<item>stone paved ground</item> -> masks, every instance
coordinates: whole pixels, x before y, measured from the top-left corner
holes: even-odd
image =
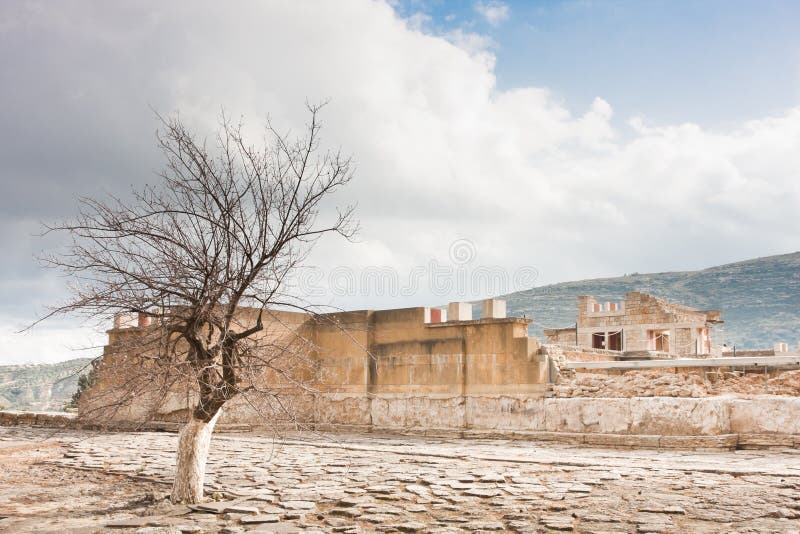
[[[0,474],[0,517],[0,529],[93,532],[104,528],[130,532],[373,532],[575,531],[584,532],[800,532],[800,453],[793,451],[698,452],[590,449],[530,442],[388,438],[369,436],[306,437],[279,441],[252,434],[214,435],[206,492],[220,500],[206,504],[206,511],[171,505],[163,499],[169,489],[176,435],[159,433],[99,434],[64,432],[47,439],[51,432],[43,429],[0,427],[0,462],[12,467]]]

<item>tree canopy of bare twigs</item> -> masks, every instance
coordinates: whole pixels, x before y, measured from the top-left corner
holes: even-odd
[[[44,258],[45,263],[64,272],[71,279],[72,298],[48,314],[77,313],[103,319],[122,312],[144,314],[158,329],[157,350],[147,352],[151,367],[189,379],[197,394],[192,419],[202,423],[212,422],[224,404],[253,385],[248,379],[260,365],[275,367],[276,358],[267,359],[254,348],[253,340],[264,327],[264,314],[273,308],[289,304],[285,294],[286,277],[303,262],[316,239],[331,232],[349,238],[357,231],[351,205],[325,220],[322,211],[325,200],[351,180],[354,169],[350,158],[340,153],[320,150],[320,106],[309,106],[309,121],[303,134],[294,138],[280,132],[268,121],[265,142],[257,147],[244,140],[242,123],[233,123],[223,115],[216,138],[211,142],[196,138],[177,117],[162,118],[157,141],[167,160],[158,183],[133,192],[132,199],[82,197],[76,218],[48,227],[47,232],[65,232],[72,238],[66,252]],[[244,306],[257,309],[256,320],[244,325],[237,320],[237,310]]]

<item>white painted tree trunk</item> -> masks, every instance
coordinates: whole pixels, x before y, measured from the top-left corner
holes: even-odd
[[[206,465],[212,433],[216,422],[222,411],[221,408],[214,417],[208,423],[194,418],[182,428],[179,435],[175,475],[171,497],[172,503],[183,503],[192,504],[201,502],[203,498],[203,489]]]

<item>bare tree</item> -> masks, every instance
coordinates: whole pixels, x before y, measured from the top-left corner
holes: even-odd
[[[44,259],[47,264],[65,272],[72,281],[72,298],[47,314],[78,313],[107,320],[113,314],[132,312],[146,318],[150,328],[139,329],[119,359],[118,380],[104,407],[121,406],[149,394],[156,400],[183,385],[191,402],[191,414],[179,437],[172,502],[199,502],[202,498],[206,464],[212,430],[228,400],[263,388],[265,372],[290,384],[300,382],[304,350],[309,350],[309,342],[298,331],[293,339],[264,335],[266,319],[276,307],[293,303],[286,298],[286,277],[301,264],[318,237],[331,232],[350,238],[356,230],[351,206],[331,214],[326,224],[320,212],[324,201],[352,179],[351,158],[319,148],[319,106],[309,106],[310,121],[300,137],[280,133],[268,122],[266,142],[258,148],[245,143],[241,123],[233,124],[223,116],[215,142],[209,144],[194,137],[177,117],[163,119],[157,141],[167,160],[159,183],[134,192],[132,200],[81,198],[78,217],[47,229],[70,234],[68,250]],[[280,403],[280,389],[264,390]]]

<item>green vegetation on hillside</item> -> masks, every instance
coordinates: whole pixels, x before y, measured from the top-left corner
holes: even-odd
[[[78,377],[77,390],[73,393],[70,402],[64,407],[68,409],[77,409],[80,398],[83,393],[94,385],[97,381],[98,376],[99,360],[92,360],[90,365],[88,371]]]
[[[32,364],[0,366],[0,406],[8,410],[51,411],[62,411],[65,405],[69,403],[78,388],[79,377],[91,369],[92,358],[80,358],[52,364]]]
[[[577,296],[590,295],[601,301],[621,301],[628,291],[642,291],[682,304],[701,309],[722,309],[725,323],[715,329],[715,343],[735,344],[740,349],[772,348],[775,342],[783,341],[796,348],[800,335],[800,252],[755,259],[697,271],[648,274],[635,273],[621,277],[562,283],[535,288],[506,295],[509,315],[533,318],[529,334],[543,339],[543,329],[573,326],[577,317]]]

